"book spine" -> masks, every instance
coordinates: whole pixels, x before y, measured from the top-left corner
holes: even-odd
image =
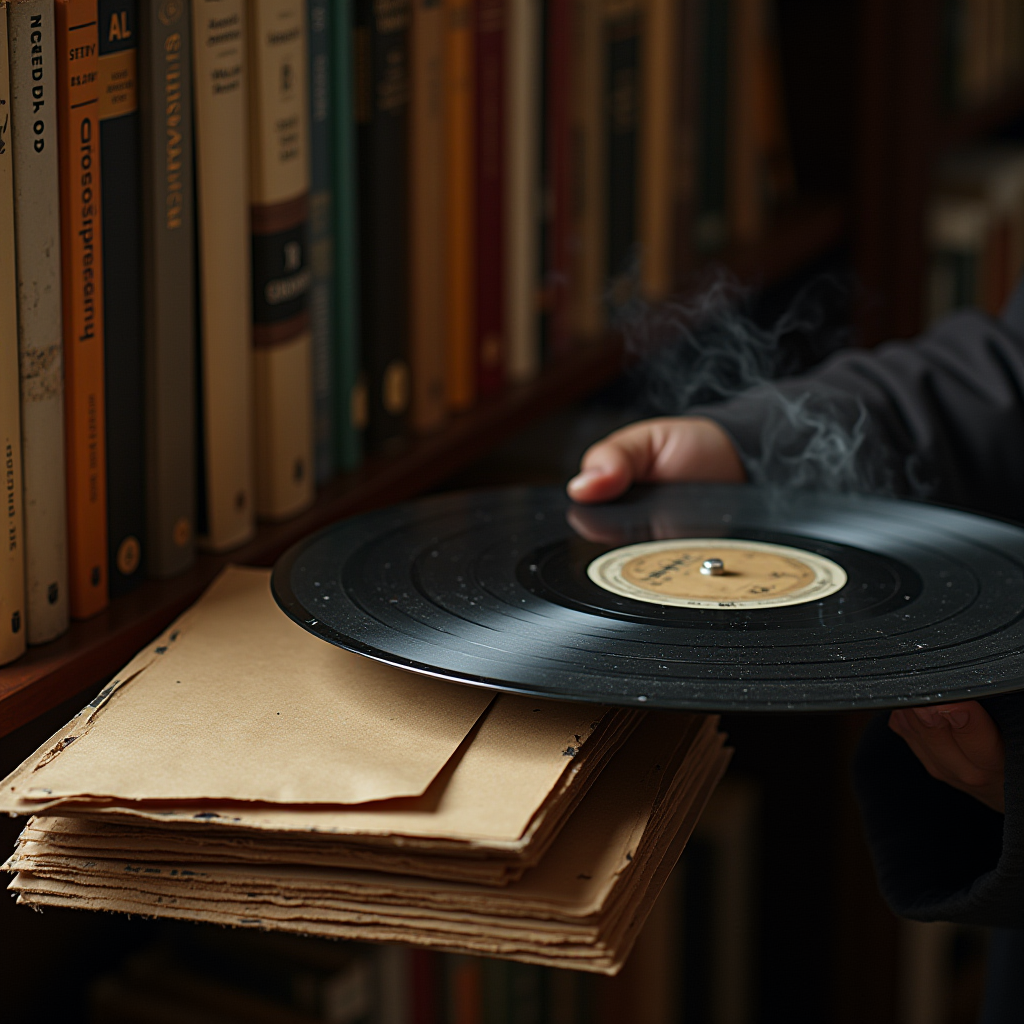
[[[445,107],[447,162],[447,268],[448,342],[446,360],[447,395],[449,408],[458,412],[472,407],[476,395],[475,354],[474,186],[474,41],[472,0],[445,0],[446,20],[445,85]]]
[[[62,634],[68,627],[67,507],[65,475],[58,141],[56,67],[53,0],[21,0],[8,8],[18,307],[18,325],[24,496],[27,641],[31,644],[47,642]]]
[[[477,0],[475,7],[475,161],[476,189],[475,245],[477,274],[476,289],[476,369],[478,394],[482,397],[492,396],[503,387],[506,351],[505,324],[505,185],[506,0]]]
[[[642,20],[639,3],[628,0],[606,0],[604,35],[605,58],[604,81],[605,155],[607,170],[605,201],[606,215],[606,278],[613,282],[608,298],[612,310],[628,299],[635,284],[638,236],[639,138],[639,122],[642,110],[641,85]]]
[[[702,253],[714,252],[725,244],[728,231],[727,190],[729,158],[728,116],[729,108],[729,44],[732,0],[701,0],[698,22],[700,63],[698,93],[695,200],[693,227],[695,248]]]
[[[759,100],[765,84],[759,72],[764,56],[765,23],[764,0],[732,0],[732,16],[730,24],[729,63],[732,72],[729,84],[728,117],[729,133],[728,185],[729,235],[731,242],[748,245],[760,237],[763,225],[763,210],[761,180],[762,139],[764,131],[759,114]]]
[[[363,357],[368,382],[368,444],[377,448],[399,440],[404,433],[411,394],[408,358],[408,222],[409,0],[358,0],[356,7],[357,112],[359,170]]]
[[[572,339],[569,309],[569,285],[571,274],[572,199],[572,137],[573,5],[571,0],[547,0],[547,39],[545,80],[547,84],[545,196],[546,218],[544,291],[547,311],[547,349],[556,357],[569,349]]]
[[[676,29],[677,0],[647,0],[647,30],[644,34],[643,70],[642,159],[639,224],[642,292],[649,301],[662,301],[671,293],[674,278],[673,255],[673,175],[678,159],[673,130],[674,121],[675,73],[678,54],[678,37]]]
[[[523,382],[535,376],[540,367],[540,342],[537,312],[537,290],[540,276],[538,235],[541,122],[540,90],[541,66],[541,4],[536,0],[509,0],[508,9],[507,42],[507,66],[508,74],[506,140],[507,170],[506,181],[505,334],[507,341],[505,373],[512,382]]]
[[[104,369],[108,585],[111,598],[127,593],[144,578],[145,499],[144,426],[145,420],[142,324],[141,219],[137,61],[138,33],[138,0],[98,0],[99,42],[98,73],[103,272]]]
[[[681,288],[694,266],[693,230],[696,177],[698,86],[698,17],[701,0],[678,0],[676,11],[676,44],[674,56],[678,66],[673,78],[674,86],[672,132],[675,143],[673,150],[674,165],[672,178],[671,209],[669,216],[675,239],[673,258],[673,288]]]
[[[305,0],[254,0],[250,5],[250,115],[252,270],[257,515],[274,521],[291,517],[310,505],[315,497],[312,346],[308,303],[311,280],[308,249],[308,205],[310,180],[308,70]]]
[[[195,443],[196,423],[195,382],[195,276],[190,17],[187,4],[142,0],[140,7],[140,118],[143,218],[143,282],[146,445],[147,570],[150,576],[163,579],[185,570],[194,560],[196,505]]]
[[[246,8],[244,0],[191,0],[194,107],[199,314],[199,497],[197,530],[204,548],[223,552],[248,541],[255,533],[255,498],[253,436],[253,359],[252,355],[249,174],[248,75]]]
[[[605,288],[605,214],[603,198],[605,193],[604,124],[602,113],[603,51],[601,29],[603,18],[603,6],[591,0],[575,0],[573,8],[573,29],[571,106],[573,182],[572,222],[570,248],[569,318],[572,332],[583,337],[595,337],[603,331],[605,323],[603,296]]]
[[[99,120],[98,10],[96,0],[56,0],[55,9],[61,197],[63,328],[64,347],[66,460],[68,517],[69,600],[71,617],[85,619],[97,613],[108,604],[107,569],[105,438],[103,378],[103,319],[100,138]]]
[[[445,288],[446,252],[444,70],[445,23],[443,6],[436,0],[413,0],[411,38],[410,132],[411,144],[410,209],[410,363],[413,387],[411,421],[416,433],[429,433],[441,425],[446,417],[445,372]]]
[[[7,664],[25,651],[25,589],[18,340],[13,168],[11,138],[11,110],[8,47],[8,4],[0,1],[0,465],[2,469],[2,533],[0,537],[0,664]]]
[[[317,482],[326,483],[335,474],[334,427],[334,384],[333,233],[332,201],[333,185],[333,94],[331,86],[331,34],[332,4],[326,0],[307,0],[310,120],[310,167],[311,181],[309,207],[309,256],[312,279],[309,299],[314,383],[315,474]]]
[[[335,335],[334,361],[335,429],[335,458],[338,469],[351,472],[359,466],[362,453],[362,434],[366,419],[366,390],[360,372],[361,364],[359,290],[357,191],[354,61],[353,42],[353,0],[337,0],[332,15],[332,40],[333,138],[334,146],[332,210],[334,226],[334,301]]]

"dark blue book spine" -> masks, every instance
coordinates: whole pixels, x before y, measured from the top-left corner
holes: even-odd
[[[143,546],[145,523],[143,315],[142,311],[140,158],[137,67],[137,0],[99,0],[100,128],[105,336],[107,503],[109,561],[108,579],[111,598],[129,592],[143,577]]]
[[[332,6],[329,0],[308,0],[307,18],[309,37],[311,186],[309,212],[309,237],[312,278],[310,304],[314,377],[314,418],[316,478],[322,484],[335,474],[338,463],[335,448],[335,387],[336,337],[333,292],[334,239],[333,234],[333,104],[331,67],[332,35]]]

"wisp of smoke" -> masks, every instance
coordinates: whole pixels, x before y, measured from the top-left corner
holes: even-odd
[[[820,344],[826,318],[821,289],[838,285],[832,280],[818,279],[805,287],[772,325],[764,328],[743,312],[744,291],[729,276],[719,275],[695,299],[651,305],[639,298],[637,288],[630,289],[630,298],[616,307],[613,316],[639,366],[646,409],[657,415],[681,415],[703,405],[744,396],[744,405],[759,424],[760,454],[747,453],[746,466],[753,483],[834,492],[893,493],[893,476],[871,436],[868,411],[857,397],[826,390],[820,384],[802,391],[790,380],[783,390],[775,379],[793,369],[784,341],[789,337],[817,337]],[[828,350],[838,348],[846,340],[833,334],[823,340]]]

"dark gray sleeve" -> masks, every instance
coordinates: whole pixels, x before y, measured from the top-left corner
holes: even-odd
[[[695,410],[718,421],[732,436],[753,480],[813,486],[863,488],[923,497],[1009,518],[1024,519],[1024,281],[1000,321],[972,311],[952,315],[917,341],[887,344],[875,350],[841,352],[809,374],[763,386],[722,404]],[[1019,928],[1024,924],[1024,694],[1011,694],[984,702],[1000,729],[1006,746],[1005,815],[996,814],[972,798],[930,777],[902,739],[888,729],[885,715],[879,716],[865,734],[854,765],[856,787],[881,889],[893,910],[907,917]]]
[[[916,341],[889,343],[871,351],[849,350],[837,354],[810,373],[760,387],[721,404],[693,410],[716,420],[733,438],[753,480],[834,489],[867,489],[930,499],[1009,518],[1024,519],[1024,285],[1022,281],[1002,321],[968,310],[952,315]]]

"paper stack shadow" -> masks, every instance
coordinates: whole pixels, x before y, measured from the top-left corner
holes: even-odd
[[[730,758],[715,716],[608,708],[493,693],[400,671],[330,646],[292,623],[272,601],[268,571],[229,568],[165,634],[139,654],[96,699],[2,783],[0,810],[31,817],[7,865],[19,903],[114,911],[372,941],[392,941],[604,973],[617,972]]]

